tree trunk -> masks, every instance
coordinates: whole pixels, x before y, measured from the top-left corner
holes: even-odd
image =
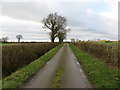
[[[60,37],[59,39],[59,43],[61,44],[62,43],[62,39]]]
[[[51,38],[51,41],[54,42],[54,38]]]
[[[62,41],[63,43],[63,38]]]
[[[18,39],[18,42],[20,42],[20,39]]]
[[[51,38],[51,42],[54,42],[55,38],[53,33],[52,31]]]

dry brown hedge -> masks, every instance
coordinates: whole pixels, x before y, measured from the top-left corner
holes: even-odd
[[[93,55],[94,56],[95,56],[105,61],[106,63],[115,67],[118,68],[118,59],[119,61],[118,56],[119,56],[118,53],[118,44],[104,44],[92,42],[77,42],[79,43],[74,43],[78,48]]]
[[[10,74],[20,68],[28,64],[34,60],[38,58],[47,52],[51,49],[58,45],[60,43],[27,43],[29,44],[25,44],[9,45],[3,45],[2,48],[2,73],[3,77],[4,77]]]

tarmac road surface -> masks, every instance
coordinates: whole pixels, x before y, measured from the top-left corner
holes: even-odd
[[[50,61],[46,63],[46,64],[43,68],[39,70],[37,74],[27,83],[26,84],[24,87],[25,88],[50,88],[50,86],[54,78],[56,71],[58,68],[61,58],[63,55],[64,50],[66,50],[63,48],[66,48],[67,51],[66,52],[64,56],[65,56],[65,63],[64,70],[65,68],[64,72],[61,85],[61,88],[92,88],[92,87],[86,76],[77,60],[70,48],[68,44],[65,44],[54,56]]]

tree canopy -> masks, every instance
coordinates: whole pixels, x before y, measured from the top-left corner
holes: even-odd
[[[61,16],[56,13],[51,13],[53,14],[49,14],[47,17],[42,20],[42,22],[44,25],[43,29],[44,28],[46,28],[50,30],[52,32],[49,33],[51,41],[54,42],[55,38],[59,36],[60,38],[61,34],[63,36],[67,35],[64,33],[67,33],[63,30],[66,30],[67,24],[67,19],[63,16]],[[59,39],[59,41],[60,41],[60,40]]]

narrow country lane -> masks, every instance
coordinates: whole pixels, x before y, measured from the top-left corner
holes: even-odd
[[[61,82],[61,88],[92,88],[92,87],[83,71],[81,67],[73,53],[70,48],[68,44],[65,44],[55,55],[39,72],[27,83],[24,88],[50,88],[56,74],[56,70],[59,68],[60,62],[62,58],[63,56],[64,58],[64,71]],[[64,49],[65,48],[67,49]],[[65,50],[67,51],[64,51]],[[63,53],[64,52],[66,53]]]

